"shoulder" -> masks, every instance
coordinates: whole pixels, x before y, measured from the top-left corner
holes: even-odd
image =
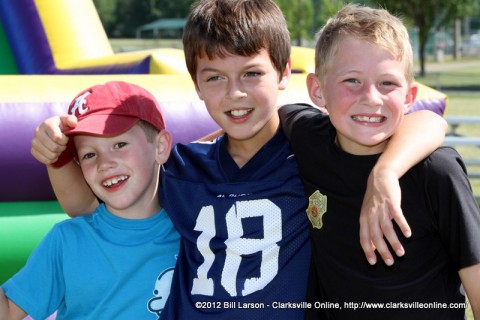
[[[409,171],[408,176],[423,182],[423,184],[432,190],[436,190],[439,188],[442,190],[449,188],[459,188],[467,190],[470,185],[465,165],[462,158],[454,148],[448,147],[440,147],[425,159]]]
[[[319,109],[308,104],[298,103],[300,104],[291,104],[283,106],[279,108],[279,112],[280,118],[282,122],[288,122],[308,119],[315,118],[319,119],[328,118],[328,116]]]
[[[186,144],[178,144],[173,148],[169,159],[165,165],[165,167],[169,169],[173,169],[177,167],[182,167],[194,165],[194,166],[205,162],[215,158],[217,147],[221,140],[220,138],[215,139],[215,140],[207,142],[194,142]]]
[[[427,157],[423,163],[423,168],[443,176],[447,176],[453,173],[458,172],[462,172],[466,173],[465,165],[462,158],[458,152],[454,148],[448,147],[440,147],[433,152],[429,157]]]
[[[213,153],[219,143],[223,140],[223,136],[222,136],[212,141],[193,142],[186,144],[178,144],[172,149],[172,153],[171,158],[174,160],[182,160],[186,161],[192,158],[196,160],[208,157]]]
[[[335,136],[335,130],[331,123],[328,115],[324,113],[319,109],[306,104],[295,104],[283,106],[279,109],[279,113],[282,127],[288,139],[292,144],[303,143],[302,141],[313,139],[317,139],[330,136]]]
[[[210,142],[194,142],[187,144],[177,144],[172,151],[168,161],[162,167],[162,176],[187,177],[192,180],[203,179],[208,170],[208,172],[214,171],[217,166],[217,164],[220,152],[220,144],[222,143],[224,136],[222,136]]]
[[[287,137],[289,132],[294,128],[303,127],[307,126],[310,128],[313,126],[324,126],[330,123],[328,115],[326,114],[318,108],[312,106],[307,104],[292,104],[283,106],[279,110],[279,114],[283,129],[287,132]]]
[[[101,203],[92,213],[78,216],[73,218],[68,218],[55,224],[49,232],[60,235],[68,235],[68,234],[72,235],[73,232],[78,232],[78,230],[89,228],[89,224],[90,226],[96,218],[101,212],[102,210],[106,210],[105,204]]]

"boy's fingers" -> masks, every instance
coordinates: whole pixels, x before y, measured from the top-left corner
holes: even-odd
[[[32,147],[31,152],[32,156],[38,161],[46,165],[49,165],[55,162],[56,162],[57,158],[51,158],[47,157],[42,154],[38,152],[34,149]]]
[[[382,232],[384,235],[384,240],[386,237],[386,239],[393,250],[397,256],[401,256],[405,253],[402,245],[400,242],[394,229],[392,221],[390,219],[386,219],[381,223]],[[387,245],[388,254],[385,252],[378,252],[383,256],[381,257],[387,256],[391,257],[391,254],[389,249]],[[392,262],[393,264],[393,259]]]
[[[373,222],[369,225],[370,229],[370,235],[373,245],[376,249],[386,264],[389,266],[393,265],[394,260],[386,243],[384,239],[384,236],[383,231],[381,227],[378,223],[373,223]]]
[[[31,154],[39,161],[47,165],[54,163],[65,149],[68,141],[68,137],[62,133],[62,127],[65,128],[72,126],[76,126],[76,117],[69,115],[64,116],[58,116],[52,117],[46,120],[35,129],[33,138],[31,144]]]
[[[391,215],[393,219],[400,229],[405,237],[408,238],[411,236],[411,230],[407,221],[404,216],[402,211],[400,207],[396,207],[394,208],[390,208]]]
[[[361,224],[360,233],[360,243],[369,264],[372,265],[376,264],[377,260],[377,258],[375,252],[375,248],[372,243],[370,239],[371,239],[369,230],[367,226]]]
[[[78,121],[76,117],[73,115],[61,115],[59,121],[60,119],[60,123],[59,126],[62,132],[68,129],[70,129],[74,128],[78,125]]]
[[[40,143],[38,140],[34,139],[31,146],[31,153],[33,157],[42,163],[47,164],[47,165],[55,162],[58,158],[61,153],[66,149],[66,145],[60,145],[50,140],[46,140],[45,142]]]

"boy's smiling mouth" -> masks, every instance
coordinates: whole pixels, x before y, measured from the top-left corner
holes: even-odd
[[[385,121],[385,117],[381,116],[352,116],[351,118],[355,121],[369,122],[372,123],[380,123]]]
[[[124,176],[120,176],[106,180],[102,183],[104,187],[110,188],[111,187],[119,183],[128,179],[129,177],[130,176],[122,175]]]
[[[227,114],[234,118],[241,118],[245,116],[253,110],[252,108],[248,109],[238,109],[232,110],[227,112]]]

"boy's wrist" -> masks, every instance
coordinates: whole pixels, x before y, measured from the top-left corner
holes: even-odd
[[[376,179],[388,179],[388,177],[398,179],[400,178],[402,174],[400,173],[398,168],[394,166],[391,162],[387,164],[385,164],[381,162],[379,162],[373,167],[371,175]]]

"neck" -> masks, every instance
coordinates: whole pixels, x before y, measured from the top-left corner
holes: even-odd
[[[249,160],[253,158],[258,151],[269,141],[273,138],[277,131],[279,126],[279,121],[275,121],[273,118],[272,121],[270,121],[259,131],[254,135],[246,139],[241,140],[237,139],[233,139],[229,136],[227,141],[228,145],[227,146],[229,153],[239,168],[242,168]]]

